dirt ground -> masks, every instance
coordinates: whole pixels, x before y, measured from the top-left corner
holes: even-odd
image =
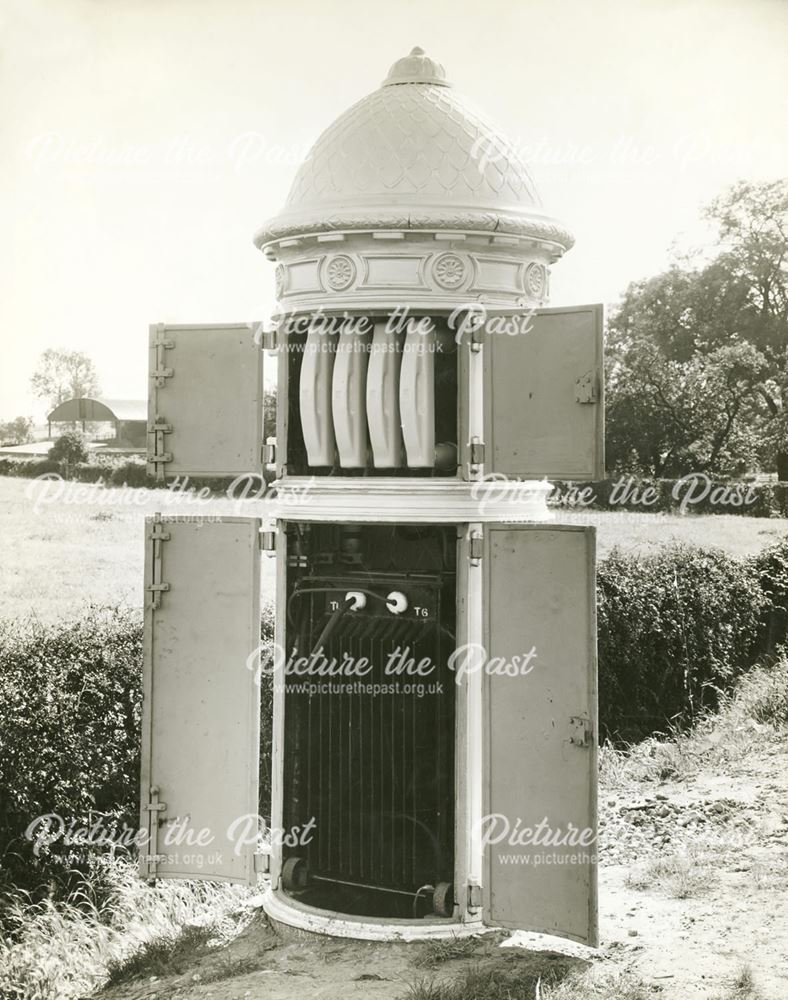
[[[226,946],[197,948],[184,971],[165,976],[145,976],[102,992],[104,1000],[141,1000],[145,998],[265,1000],[341,1000],[354,996],[393,1000],[406,994],[412,982],[456,978],[469,966],[493,962],[518,963],[524,976],[588,965],[607,970],[632,970],[663,1000],[707,1000],[743,996],[768,1000],[787,1000],[788,989],[788,747],[752,722],[735,747],[720,746],[713,733],[679,752],[678,776],[650,782],[625,772],[603,783],[601,809],[600,917],[602,946],[589,963],[552,954],[499,948],[501,937],[478,939],[474,952],[459,959],[425,964],[429,946],[354,942],[296,934],[279,937],[259,911],[244,932]],[[730,994],[727,986],[746,963],[751,968],[758,993]]]

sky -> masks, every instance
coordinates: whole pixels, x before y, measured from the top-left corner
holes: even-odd
[[[700,208],[738,178],[762,180],[788,176],[788,2],[784,0],[483,0],[399,0],[395,3],[343,0],[1,0],[0,5],[0,325],[0,420],[26,414],[42,420],[47,406],[33,397],[28,380],[42,351],[53,346],[82,350],[95,360],[105,397],[145,398],[148,324],[160,322],[244,322],[264,319],[273,308],[273,267],[252,245],[253,232],[282,206],[298,164],[320,132],[351,104],[380,85],[391,64],[417,44],[443,64],[454,86],[499,123],[530,165],[545,207],[568,224],[578,243],[552,271],[552,305],[616,301],[630,281],[656,274],[670,263],[673,246],[693,246],[707,239]]]

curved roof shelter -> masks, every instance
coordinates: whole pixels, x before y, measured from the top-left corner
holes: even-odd
[[[49,422],[96,421],[147,421],[147,402],[143,400],[118,400],[114,399],[81,397],[67,400],[61,403],[50,412],[47,418]]]

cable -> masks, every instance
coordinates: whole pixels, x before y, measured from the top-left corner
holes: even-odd
[[[296,587],[288,600],[287,607],[287,620],[292,625],[293,623],[291,611],[292,601],[297,597],[303,594],[310,593],[334,593],[348,590],[348,584],[328,587]],[[387,600],[387,596],[370,590],[356,587],[351,588],[357,593],[363,593],[379,600],[385,604]]]
[[[315,656],[323,647],[324,643],[328,640],[333,632],[340,618],[354,602],[351,597],[339,605],[329,619],[310,653],[310,658]]]
[[[413,907],[413,917],[415,918],[417,915],[417,910],[419,898],[422,892],[426,890],[435,891],[435,887],[431,884],[425,884],[419,888],[416,892],[414,896]]]

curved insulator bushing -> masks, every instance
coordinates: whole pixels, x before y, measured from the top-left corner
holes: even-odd
[[[368,357],[368,338],[348,324],[339,335],[333,371],[332,390],[332,407],[336,442],[340,467],[345,468],[361,468],[366,466],[368,441],[365,400]]]
[[[417,321],[410,321],[407,329],[401,366],[399,399],[403,439],[405,445],[408,468],[434,468],[435,454],[434,356],[436,341],[434,326],[426,333]]]
[[[335,459],[335,440],[332,410],[332,379],[335,354],[336,338],[319,327],[311,327],[308,333],[300,373],[299,401],[303,438],[309,466],[333,466]]]
[[[366,401],[369,436],[373,457],[373,463],[376,468],[398,468],[402,462],[402,436],[400,423],[399,384],[401,361],[402,357],[398,338],[396,333],[388,329],[386,323],[375,323],[367,374]]]

